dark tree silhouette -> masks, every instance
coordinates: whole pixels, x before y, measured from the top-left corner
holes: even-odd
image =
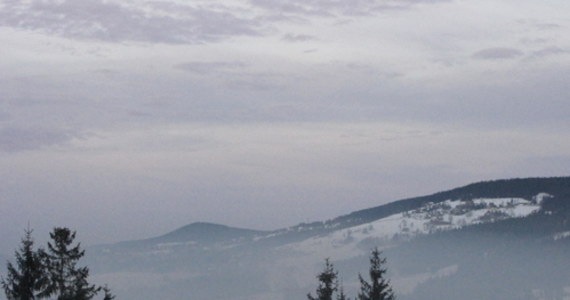
[[[93,298],[102,288],[88,283],[89,269],[86,267],[77,267],[77,262],[84,254],[84,250],[81,250],[80,244],[72,246],[76,233],[71,231],[67,228],[54,228],[53,232],[49,234],[53,242],[48,242],[48,250],[43,255],[48,274],[49,282],[40,295],[44,297],[56,296],[56,300],[88,300]]]
[[[55,228],[50,235],[52,242],[48,242],[48,251],[41,249],[34,251],[33,247],[34,243],[31,236],[32,230],[27,229],[20,248],[16,253],[16,265],[7,263],[7,278],[0,279],[0,284],[3,288],[8,300],[32,300],[44,298],[63,300],[90,300],[101,291],[105,292],[103,300],[113,300],[115,297],[107,286],[99,287],[88,283],[89,269],[85,267],[77,267],[77,262],[85,254],[79,244],[72,246],[76,233],[66,228]]]
[[[115,299],[115,295],[112,294],[109,288],[106,285],[102,287],[103,293],[104,291],[104,296],[103,300],[111,300]]]
[[[337,300],[349,300],[349,299],[344,292],[344,289],[342,283],[339,283],[338,286],[338,291]]]
[[[16,265],[9,263],[7,265],[7,278],[2,278],[1,283],[8,300],[29,300],[38,299],[38,294],[46,283],[46,278],[44,275],[44,270],[39,252],[33,250],[34,242],[31,236],[33,230],[26,229],[24,238],[22,239],[20,248],[15,252],[16,260]]]
[[[372,251],[370,258],[370,268],[369,272],[370,278],[370,282],[368,282],[359,275],[359,279],[361,284],[361,290],[358,295],[358,300],[394,300],[395,296],[390,285],[390,282],[385,277],[387,271],[384,266],[386,263],[386,259],[381,257],[381,252],[375,247]]]
[[[325,261],[325,268],[317,277],[319,281],[319,285],[316,291],[316,297],[314,297],[309,293],[307,296],[309,300],[333,300],[333,295],[337,289],[337,273],[334,269],[332,263],[331,264],[328,258]]]

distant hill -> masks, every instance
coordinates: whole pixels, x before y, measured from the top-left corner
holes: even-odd
[[[550,195],[563,197],[570,194],[570,177],[553,177],[549,178],[528,178],[504,179],[474,183],[446,191],[439,192],[429,195],[399,200],[382,205],[349,213],[330,220],[299,224],[282,230],[278,230],[273,239],[263,242],[277,244],[302,240],[316,234],[322,234],[371,222],[399,213],[416,209],[430,203],[439,203],[450,199],[461,200],[466,200],[480,198],[522,198],[530,200],[534,196],[540,193],[546,193]]]
[[[95,272],[109,274],[114,282],[123,282],[124,290],[116,290],[121,298],[147,300],[159,298],[167,300],[187,299],[190,290],[193,299],[213,300],[278,299],[288,300],[304,298],[308,292],[314,289],[315,273],[327,257],[333,261],[342,275],[347,292],[353,295],[358,284],[356,274],[366,272],[367,254],[372,247],[380,247],[388,259],[390,272],[400,300],[443,299],[464,300],[487,299],[517,300],[522,299],[563,299],[564,287],[570,287],[570,197],[570,177],[495,180],[476,183],[430,195],[406,199],[346,214],[330,220],[304,223],[274,231],[260,231],[207,223],[193,223],[157,237],[89,248],[92,255],[89,264]],[[223,281],[223,285],[211,284]]]
[[[269,232],[231,227],[225,225],[203,222],[196,222],[177,229],[173,231],[157,237],[146,239],[121,242],[112,245],[98,246],[99,247],[110,247],[114,248],[137,247],[153,247],[157,245],[209,245],[217,243],[235,243],[247,241],[257,236],[263,236]]]
[[[437,203],[451,199],[461,199],[465,200],[479,198],[509,198],[507,197],[530,199],[534,196],[540,193],[546,193],[555,196],[561,196],[570,195],[570,177],[553,177],[551,178],[542,178],[506,179],[480,182],[426,196],[416,197],[397,201],[384,205],[358,211],[336,218],[328,222],[333,224],[337,223],[341,224],[350,223],[351,225],[364,223],[372,221],[388,216],[392,214],[414,209],[430,202]]]
[[[181,241],[191,241],[209,243],[217,242],[227,240],[235,240],[251,238],[255,236],[267,234],[267,232],[247,229],[236,228],[218,224],[200,222],[196,222],[182,227],[164,235],[147,240],[154,242],[165,243]]]
[[[531,200],[533,196],[543,193],[555,196],[548,204],[551,210],[560,208],[566,205],[570,207],[570,201],[559,200],[570,198],[570,177],[553,177],[549,178],[528,178],[504,179],[474,183],[461,187],[424,196],[409,198],[370,208],[353,212],[325,221],[317,221],[310,223],[304,223],[273,231],[263,231],[229,227],[224,225],[201,222],[194,223],[187,225],[161,236],[147,239],[117,243],[112,247],[146,247],[170,243],[208,244],[217,243],[233,243],[254,240],[261,246],[276,246],[299,241],[316,235],[320,235],[342,229],[369,223],[392,215],[419,208],[429,203],[440,203],[447,200],[470,200],[480,198],[520,198]]]

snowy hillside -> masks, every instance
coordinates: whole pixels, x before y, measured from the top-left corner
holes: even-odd
[[[313,227],[309,225],[292,227],[285,231],[269,232],[254,231],[231,228],[221,225],[197,223],[189,225],[161,237],[121,244],[134,246],[148,255],[169,254],[178,251],[202,251],[223,250],[254,242],[280,237],[283,233],[306,233],[307,237],[285,244],[279,248],[286,250],[292,250],[299,253],[322,257],[324,252],[328,256],[344,259],[360,255],[374,245],[379,245],[385,248],[417,236],[446,230],[457,229],[471,225],[527,216],[539,210],[541,201],[551,195],[545,193],[540,193],[528,200],[523,198],[483,198],[468,200],[448,200],[437,203],[430,202],[415,209],[393,214],[368,223],[335,230],[334,226],[328,227],[328,231],[320,232],[321,227],[317,226]],[[111,248],[104,247],[107,253]],[[144,251],[142,245],[149,247]]]
[[[540,210],[540,203],[546,198],[551,196],[545,193],[540,193],[529,200],[521,198],[484,198],[469,200],[448,200],[438,203],[428,203],[416,209],[399,213],[368,223],[332,232],[323,236],[312,237],[301,242],[284,246],[284,248],[306,254],[317,254],[322,257],[324,252],[328,256],[334,257],[338,259],[346,259],[353,257],[370,248],[370,245],[379,245],[385,248],[417,236],[447,230],[456,229],[471,225],[492,222],[505,219],[525,217]]]
[[[534,291],[560,291],[568,285],[570,265],[566,256],[570,249],[570,177],[564,178],[537,178],[501,180],[477,183],[425,196],[404,199],[349,213],[330,220],[304,223],[273,231],[258,231],[205,223],[193,223],[161,236],[144,240],[124,242],[90,248],[87,263],[102,282],[115,282],[118,298],[148,300],[158,298],[168,300],[187,299],[188,291],[192,291],[192,299],[233,299],[237,300],[268,299],[292,300],[304,298],[307,292],[314,289],[315,277],[325,258],[330,258],[343,278],[343,284],[349,294],[354,295],[359,284],[357,275],[366,270],[368,252],[374,247],[379,247],[388,259],[391,280],[400,300],[441,299],[536,299]],[[228,289],[208,288],[208,282],[224,282]],[[546,273],[557,275],[545,278]]]

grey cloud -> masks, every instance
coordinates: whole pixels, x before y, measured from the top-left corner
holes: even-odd
[[[540,23],[535,25],[537,29],[542,30],[549,30],[558,29],[562,27],[561,25],[553,23]]]
[[[547,47],[533,52],[532,55],[534,57],[543,57],[553,55],[563,54],[570,53],[570,51],[568,50],[557,47]]]
[[[286,1],[272,0],[249,0],[254,5],[272,11],[278,11],[289,14],[327,16],[344,16],[371,15],[382,11],[398,9],[406,9],[418,4],[434,3],[448,1],[450,0],[402,0],[398,1],[394,0],[337,0],[333,1],[327,0],[315,0],[311,1],[295,0]]]
[[[190,63],[178,64],[175,68],[186,71],[199,74],[208,74],[224,72],[240,71],[247,67],[246,63],[238,62],[188,62]]]
[[[274,0],[253,0],[249,1],[254,5],[271,11],[277,11],[281,13],[289,13],[307,15],[311,15],[330,16],[330,12],[328,12],[326,8],[322,8],[313,4],[309,3],[307,5],[305,1],[287,1],[289,2]]]
[[[524,44],[544,44],[550,42],[550,40],[546,38],[523,38],[519,41]]]
[[[194,7],[183,5],[152,3],[147,3],[151,8],[151,12],[102,0],[86,0],[48,1],[32,0],[28,2],[10,1],[0,10],[0,26],[34,30],[71,38],[92,39],[112,42],[133,41],[168,43],[186,43],[191,44],[215,41],[231,36],[240,35],[257,35],[257,22],[252,20],[241,18],[235,15],[230,8],[223,8]]]
[[[284,80],[284,75],[273,73],[248,70],[249,65],[242,62],[233,62],[191,62],[178,65],[174,67],[197,75],[210,76],[214,76],[221,80],[224,84],[232,89],[261,90],[267,90],[279,87],[281,86],[280,82]]]
[[[473,54],[473,58],[480,59],[492,60],[511,59],[521,56],[523,53],[522,51],[512,48],[506,48],[498,47],[496,48],[490,48],[481,50]]]
[[[29,129],[19,128],[4,128],[0,130],[0,151],[5,152],[14,152],[39,149],[46,146],[51,146],[67,142],[76,137],[78,135],[64,130],[57,130],[38,128]]]
[[[285,34],[282,39],[289,42],[303,42],[317,40],[317,38],[313,36],[309,35],[299,34],[292,34],[288,33],[290,34]]]
[[[555,23],[546,21],[546,22],[541,20],[530,18],[526,19],[518,19],[517,23],[528,26],[533,29],[544,30],[553,30],[558,29],[563,27],[562,25]]]
[[[257,73],[244,73],[237,76],[233,76],[228,78],[227,83],[229,87],[237,89],[243,89],[253,91],[265,91],[278,89],[284,87],[285,76],[278,74],[267,72],[261,72]]]
[[[243,0],[257,8],[261,8],[260,13],[253,9],[226,6],[213,2],[208,4],[174,3],[152,1],[138,7],[127,2],[116,2],[101,0],[32,0],[28,1],[7,1],[0,9],[0,26],[31,30],[71,38],[100,40],[110,42],[132,41],[177,44],[195,44],[218,41],[234,36],[255,36],[261,34],[268,22],[278,22],[285,21],[302,22],[308,16],[336,17],[343,16],[372,15],[379,12],[396,9],[406,9],[418,4],[441,2],[450,0],[337,0],[333,1],[323,0],[304,1],[298,0],[283,1],[273,0]],[[304,38],[303,36],[290,36],[285,39]]]

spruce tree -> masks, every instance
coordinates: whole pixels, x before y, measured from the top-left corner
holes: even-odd
[[[337,288],[337,273],[334,269],[332,263],[330,263],[329,259],[325,259],[325,268],[317,277],[319,281],[319,286],[316,291],[316,297],[314,297],[309,293],[307,296],[309,300],[333,300],[333,295]]]
[[[40,254],[33,249],[34,243],[31,235],[33,230],[26,229],[24,238],[22,239],[20,248],[15,252],[16,260],[16,265],[9,263],[7,265],[7,278],[2,278],[1,283],[8,300],[29,300],[38,299],[38,294],[46,282],[44,271]]]
[[[344,289],[342,284],[341,282],[338,286],[338,291],[337,300],[349,300],[349,299],[344,292]]]
[[[80,258],[84,256],[84,250],[81,250],[80,244],[73,246],[76,233],[71,231],[67,228],[55,228],[50,235],[52,242],[48,242],[48,249],[43,255],[48,275],[49,282],[41,294],[42,297],[50,297],[55,296],[57,300],[88,300],[93,298],[102,288],[88,283],[89,269],[86,267],[78,267],[77,263]]]
[[[386,258],[381,258],[381,252],[376,248],[374,248],[370,257],[370,268],[369,272],[370,278],[370,282],[368,282],[359,275],[359,279],[361,284],[361,290],[358,295],[358,300],[394,300],[395,296],[390,285],[390,282],[385,277],[387,271],[384,266],[386,263]]]
[[[115,295],[112,294],[109,288],[106,285],[102,287],[103,293],[104,291],[104,296],[103,300],[111,300],[115,299]]]

